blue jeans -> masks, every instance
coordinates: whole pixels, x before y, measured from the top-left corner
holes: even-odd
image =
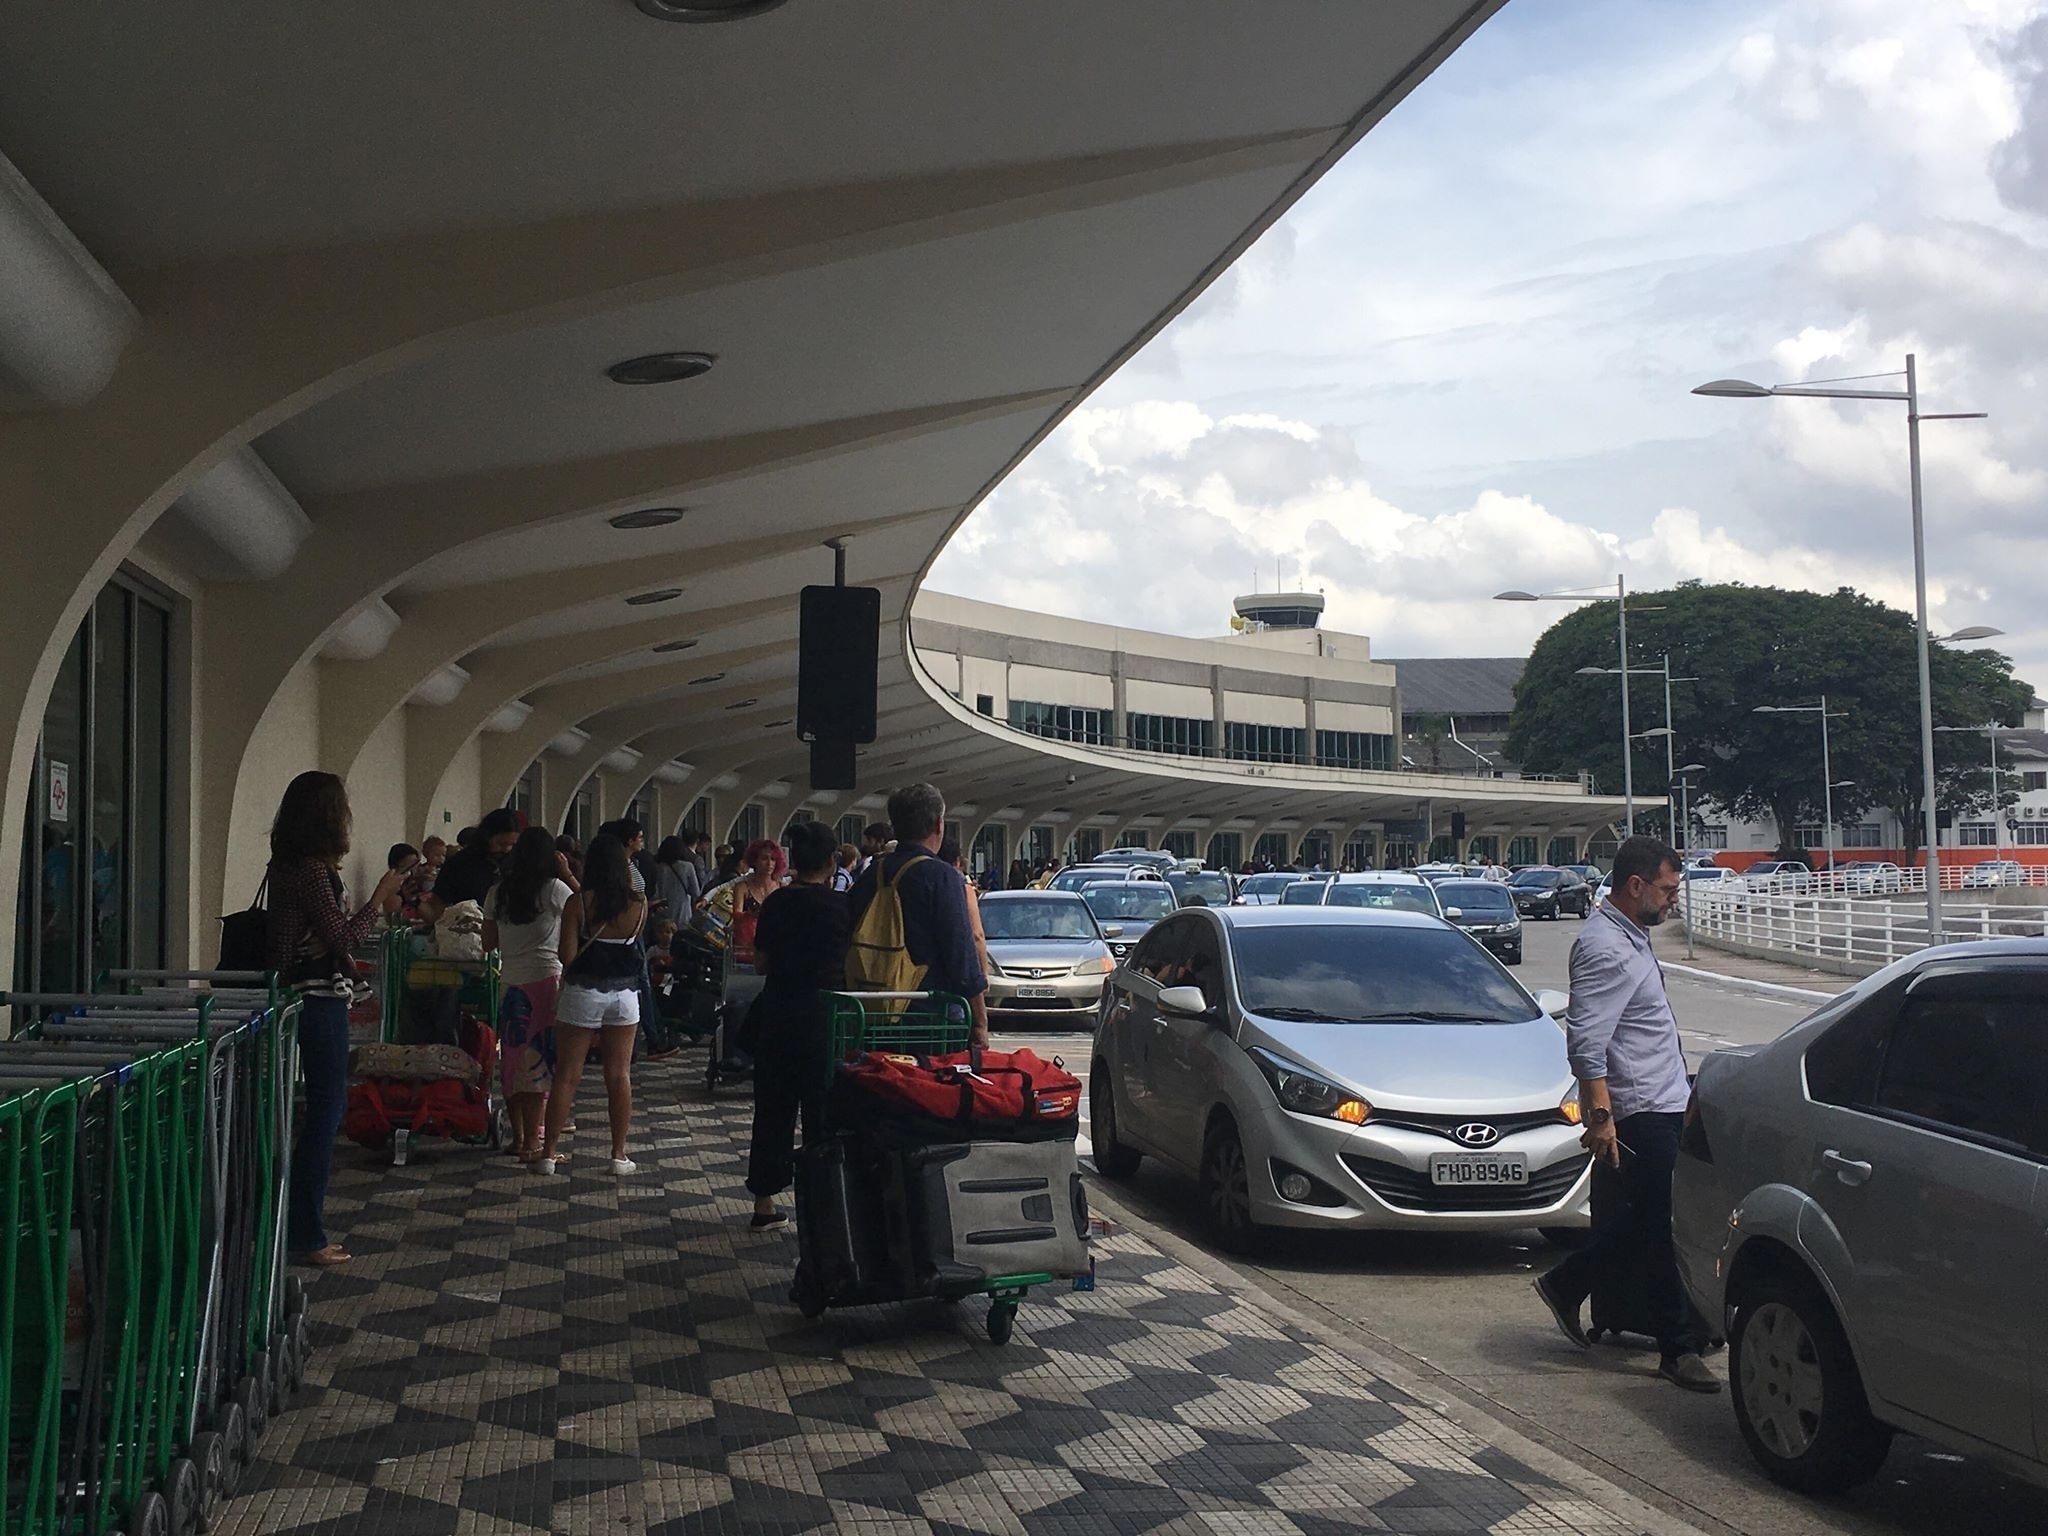
[[[303,1002],[299,1025],[299,1042],[306,1101],[291,1165],[287,1228],[288,1250],[297,1253],[315,1252],[330,1243],[324,1224],[324,1203],[332,1163],[334,1144],[343,1119],[347,1090],[349,1038],[347,1000],[330,997],[308,997]]]

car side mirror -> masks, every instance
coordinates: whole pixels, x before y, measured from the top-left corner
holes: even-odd
[[[1444,909],[1443,915],[1446,920],[1457,920],[1463,916],[1463,912],[1461,908],[1455,907],[1449,907]]]
[[[1191,985],[1177,985],[1163,988],[1158,999],[1160,1008],[1167,1013],[1199,1017],[1209,1012],[1209,1005],[1200,987]]]
[[[1102,932],[1106,938],[1119,938],[1124,931],[1122,924],[1111,924],[1103,927]]]
[[[1562,1018],[1568,1010],[1569,998],[1568,993],[1554,989],[1546,988],[1536,992],[1535,999],[1543,1013],[1553,1018]]]

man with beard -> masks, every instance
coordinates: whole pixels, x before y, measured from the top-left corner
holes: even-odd
[[[1672,1179],[1690,1086],[1678,1031],[1648,931],[1663,922],[1683,886],[1680,855],[1658,839],[1632,835],[1621,844],[1613,863],[1611,897],[1588,920],[1572,948],[1566,1030],[1568,1059],[1578,1082],[1586,1145],[1594,1159],[1592,1241],[1533,1282],[1538,1294],[1568,1339],[1584,1348],[1589,1343],[1578,1313],[1593,1292],[1624,1299],[1658,1340],[1661,1375],[1685,1390],[1720,1391],[1721,1382],[1699,1358],[1704,1343],[1678,1277],[1671,1232]]]

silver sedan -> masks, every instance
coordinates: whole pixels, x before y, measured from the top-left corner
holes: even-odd
[[[993,1011],[1094,1020],[1113,964],[1108,944],[1087,903],[1077,893],[1047,890],[992,893],[981,898],[980,911],[990,959],[986,1005]]]
[[[1197,1178],[1214,1240],[1234,1252],[1255,1248],[1260,1228],[1491,1230],[1538,1228],[1566,1243],[1589,1223],[1590,1157],[1579,1145],[1579,1105],[1560,1026],[1546,1010],[1563,1011],[1560,993],[1536,1000],[1490,955],[1437,917],[1392,910],[1285,906],[1185,910],[1156,925],[1111,979],[1091,1065],[1091,1136],[1100,1173],[1127,1178],[1146,1155]]]

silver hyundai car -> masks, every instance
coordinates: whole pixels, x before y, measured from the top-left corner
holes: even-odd
[[[1562,994],[1533,998],[1494,957],[1437,917],[1389,909],[1284,906],[1185,909],[1156,925],[1111,978],[1090,1064],[1090,1133],[1099,1172],[1122,1179],[1148,1155],[1199,1179],[1213,1239],[1232,1252],[1252,1249],[1261,1226],[1338,1229],[1540,1230],[1566,1244],[1589,1224],[1590,1159],[1579,1143],[1579,1104],[1561,1030]]]
[[[1031,1014],[1038,1017],[1095,1020],[1113,962],[1105,935],[1080,894],[1046,890],[989,893],[980,899],[980,912],[990,960],[986,1005],[993,1011]]]
[[[1682,1137],[1674,1184],[1674,1240],[1686,1286],[1706,1317],[1727,1319],[1731,1395],[1741,1435],[1768,1476],[1803,1492],[1836,1493],[1872,1476],[1884,1459],[1894,1428],[1911,1431],[2048,1484],[2048,1171],[2048,941],[2017,938],[1925,949],[1863,981],[1769,1044],[1716,1051],[1702,1062]]]

